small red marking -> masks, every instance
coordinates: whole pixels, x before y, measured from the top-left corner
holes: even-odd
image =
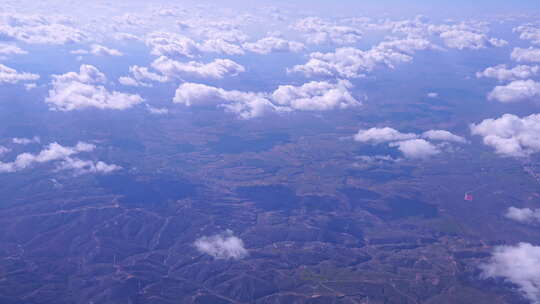
[[[468,193],[466,193],[464,199],[464,200],[469,201],[473,201],[473,195]]]

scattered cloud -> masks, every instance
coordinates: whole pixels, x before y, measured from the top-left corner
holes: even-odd
[[[28,52],[22,49],[15,45],[11,44],[4,43],[0,43],[0,54],[3,55],[18,55],[27,54]]]
[[[266,37],[255,42],[245,43],[241,46],[245,49],[249,51],[261,54],[267,54],[277,52],[299,52],[304,50],[304,44],[298,42],[292,41],[288,41],[284,39],[278,37],[270,36],[271,37]]]
[[[305,33],[308,43],[317,44],[340,44],[340,45],[357,43],[362,37],[362,33],[360,30],[347,26],[337,25],[323,20],[323,19],[316,17],[308,17],[298,21],[292,28],[301,32]]]
[[[514,49],[511,54],[511,59],[518,62],[540,62],[540,49],[531,47],[524,49],[526,48],[521,48],[517,47],[519,48],[514,48]]]
[[[13,138],[12,141],[15,144],[26,145],[36,143],[40,143],[41,141],[39,137],[36,136],[32,138]]]
[[[90,54],[98,56],[123,56],[123,53],[115,49],[109,48],[102,45],[97,44],[93,44],[92,46],[91,44],[90,50],[84,50],[82,49],[71,51],[72,54],[82,55],[86,54]]]
[[[152,65],[153,68],[161,73],[169,79],[174,78],[190,77],[222,79],[226,76],[235,76],[245,71],[244,67],[229,59],[216,59],[210,63],[206,64],[198,62],[192,61],[186,63],[173,60],[167,57],[162,56],[154,61]],[[155,80],[156,76],[151,75]]]
[[[429,92],[427,95],[428,98],[438,98],[439,96],[439,94],[435,92]]]
[[[405,157],[410,158],[420,159],[429,157],[441,153],[440,149],[435,145],[423,139],[412,139],[408,140],[394,142],[389,144],[390,147],[396,147],[402,152]]]
[[[417,50],[437,49],[438,47],[432,44],[427,40],[419,38],[407,38],[407,39],[387,41],[381,43],[369,50],[365,51],[350,47],[337,49],[332,53],[325,53],[317,52],[311,53],[308,62],[302,65],[297,65],[287,71],[302,73],[309,77],[331,77],[354,78],[364,77],[366,73],[370,72],[378,66],[384,66],[392,68],[399,63],[404,63],[412,61],[411,55]]]
[[[521,208],[511,207],[506,211],[505,217],[506,217],[515,221],[523,223],[540,223],[540,209]]]
[[[495,100],[504,103],[521,102],[519,101],[529,100],[536,97],[540,96],[540,83],[530,79],[528,80],[516,80],[506,85],[500,86],[496,86],[487,96],[489,100]]]
[[[515,246],[496,246],[492,253],[492,256],[488,262],[480,265],[483,278],[504,278],[505,281],[516,285],[526,298],[533,303],[540,303],[540,272],[537,270],[540,269],[540,246],[535,246],[529,243],[520,243]]]
[[[452,29],[454,30],[445,31],[440,34],[440,36],[443,40],[445,45],[450,48],[455,48],[460,50],[467,49],[477,50],[485,48],[489,46],[501,47],[507,45],[507,42],[501,39],[489,38],[484,34],[464,30],[460,30]]]
[[[208,39],[201,43],[195,41],[189,37],[173,33],[163,32],[155,32],[150,34],[146,40],[146,44],[151,48],[151,55],[162,56],[173,58],[193,58],[205,53],[214,53],[232,55],[239,55],[244,53],[243,49],[238,45],[224,38],[214,38]]]
[[[265,93],[245,92],[233,90],[231,91],[196,83],[184,83],[179,86],[174,97],[173,102],[183,104],[187,106],[220,106],[231,112],[238,114],[241,118],[250,118],[257,117],[269,112],[289,112],[294,110],[309,111],[322,111],[336,109],[343,109],[361,105],[361,101],[354,98],[349,90],[353,86],[350,82],[345,80],[341,80],[335,83],[325,82],[311,82],[298,86],[287,85],[278,87],[273,93]]]
[[[0,15],[0,37],[4,40],[16,40],[31,44],[48,44],[61,45],[71,43],[81,42],[87,39],[87,34],[71,25],[69,21],[64,18],[55,16],[35,15],[24,15],[12,13],[4,13]]]
[[[239,238],[233,235],[232,230],[228,230],[221,234],[210,236],[205,236],[200,238],[195,241],[194,245],[197,249],[201,253],[210,255],[216,259],[234,259],[236,260],[244,258],[248,256],[248,251],[245,249],[243,241]]]
[[[467,141],[465,138],[454,134],[448,131],[444,130],[430,130],[423,133],[421,137],[431,140],[440,141],[444,141],[462,143],[466,143]]]
[[[419,135],[412,133],[402,133],[392,128],[388,127],[382,128],[372,128],[365,130],[361,130],[354,136],[354,140],[361,142],[367,142],[376,144],[388,142],[400,141],[405,140],[416,139]]]
[[[348,80],[340,80],[336,83],[323,82],[317,82],[313,81],[299,86],[283,85],[278,87],[272,94],[271,99],[280,106],[285,106],[297,110],[310,110],[321,111],[335,109],[344,109],[352,107],[360,106],[361,102],[354,98],[349,90],[353,86]]]
[[[535,114],[521,118],[511,114],[506,114],[496,119],[487,119],[478,124],[472,124],[470,127],[472,134],[482,136],[484,144],[493,147],[496,153],[502,156],[515,157],[526,157],[532,154],[540,151],[540,114]]]
[[[149,105],[147,105],[147,109],[149,113],[156,115],[164,115],[169,113],[169,110],[166,108],[156,108]]]
[[[39,75],[30,73],[22,72],[23,73],[16,71],[18,70],[13,69],[2,64],[0,64],[0,84],[5,83],[14,84],[21,81],[33,81],[39,79],[40,77]]]
[[[524,24],[526,25],[519,26],[513,29],[514,32],[516,32],[520,33],[520,39],[527,40],[531,41],[531,43],[536,44],[540,44],[540,28],[536,27],[531,24]]]
[[[476,73],[476,77],[479,78],[485,77],[486,78],[495,78],[500,82],[511,81],[521,79],[527,79],[532,77],[536,75],[540,72],[540,67],[536,66],[520,65],[510,69],[505,65],[496,65],[498,66],[488,67],[484,71]]]
[[[102,161],[81,160],[81,159],[69,157],[64,158],[57,167],[58,170],[72,170],[76,175],[89,174],[93,174],[97,173],[106,174],[121,169],[121,167],[113,164],[108,164]]]
[[[81,65],[79,72],[70,72],[60,75],[53,75],[52,88],[49,92],[49,96],[45,100],[49,105],[52,110],[65,111],[70,111],[88,108],[111,109],[123,110],[143,102],[143,98],[138,95],[130,94],[107,90],[102,84],[106,81],[106,76],[93,66],[89,65]]]
[[[421,134],[409,133],[403,133],[389,127],[382,128],[361,129],[354,137],[355,141],[373,144],[378,144],[387,143],[389,147],[396,147],[406,158],[420,159],[429,157],[440,153],[447,148],[449,143],[453,142],[462,144],[468,142],[462,137],[454,134],[448,131],[442,130],[430,130]],[[440,142],[438,143],[433,143],[428,140]]]

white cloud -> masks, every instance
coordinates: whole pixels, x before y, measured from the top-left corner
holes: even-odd
[[[71,72],[60,75],[53,75],[52,88],[49,92],[49,96],[45,100],[53,110],[68,111],[88,108],[92,107],[102,109],[115,109],[120,110],[129,108],[144,101],[139,95],[128,94],[115,91],[110,92],[104,86],[99,84],[106,81],[106,76],[96,68],[90,65],[81,65],[79,73]]]
[[[540,66],[534,66],[520,65],[515,67],[509,70],[506,65],[496,65],[498,66],[488,67],[484,71],[475,73],[477,78],[485,77],[490,78],[494,78],[501,82],[506,81],[511,81],[519,79],[526,79],[536,75],[540,72]]]
[[[149,112],[150,113],[156,115],[164,115],[169,113],[169,110],[165,108],[157,108],[147,105],[147,109]]]
[[[530,79],[528,80],[517,80],[503,86],[496,86],[488,95],[488,100],[496,100],[500,102],[505,103],[517,102],[527,100],[536,97],[540,96],[540,83]]]
[[[439,141],[444,141],[462,143],[467,143],[466,139],[462,137],[445,130],[430,130],[423,133],[422,137],[427,139]]]
[[[531,47],[526,49],[517,47],[519,48],[514,48],[514,49],[511,54],[511,59],[518,62],[540,62],[540,49]]]
[[[166,76],[170,78],[192,77],[207,78],[213,78],[220,79],[226,76],[235,76],[245,71],[244,67],[229,59],[215,59],[212,63],[204,64],[199,62],[191,61],[186,63],[173,60],[167,57],[162,56],[152,63],[152,67]]]
[[[211,236],[205,236],[200,238],[195,241],[194,245],[199,252],[210,255],[216,259],[236,259],[236,260],[244,258],[248,256],[248,251],[245,249],[243,241],[239,238],[233,235],[233,231],[228,230],[224,233]]]
[[[432,98],[438,98],[439,96],[439,94],[435,92],[429,92],[427,95],[427,97]]]
[[[28,168],[36,164],[58,161],[57,170],[73,170],[77,175],[91,173],[102,173],[106,174],[121,168],[117,165],[107,164],[101,161],[96,162],[88,160],[83,160],[73,157],[73,156],[83,152],[92,152],[96,147],[95,145],[83,142],[78,142],[74,147],[66,147],[55,142],[48,145],[37,154],[26,153],[18,154],[13,162],[0,162],[0,172],[5,173],[10,173],[20,171]]]
[[[288,41],[284,39],[277,37],[269,36],[271,37],[266,37],[255,42],[249,43],[245,43],[241,46],[245,49],[257,53],[262,54],[266,54],[276,52],[299,52],[304,49],[304,45],[301,43],[293,41]]]
[[[515,221],[523,223],[536,223],[534,222],[540,223],[540,209],[521,208],[511,207],[510,207],[505,215],[505,217],[506,217]]]
[[[534,44],[540,44],[540,28],[534,27],[534,26],[530,24],[526,24],[526,25],[519,26],[513,29],[516,32],[520,33],[520,39],[529,40]]]
[[[40,143],[40,138],[36,136],[32,138],[13,138],[12,141],[15,144],[25,145],[35,143]]]
[[[197,42],[190,38],[185,36],[172,33],[162,32],[155,32],[150,34],[146,41],[147,45],[152,48],[151,53],[152,55],[169,57],[173,58],[182,57],[193,58],[202,54],[203,53],[215,53],[233,55],[238,55],[244,53],[241,47],[228,40],[223,37],[209,39],[201,43]]]
[[[422,158],[426,158],[440,153],[441,152],[438,147],[431,143],[423,139],[412,139],[390,143],[389,146],[396,147],[403,153],[405,157],[418,159]]]
[[[98,44],[94,44],[90,46],[90,50],[86,50],[82,49],[74,50],[70,52],[71,54],[80,55],[90,54],[98,56],[123,56],[123,53],[115,49],[109,48]]]
[[[15,45],[12,44],[0,43],[0,54],[5,55],[16,55],[25,54],[29,53],[27,51],[23,50]]]
[[[23,15],[11,13],[0,14],[0,36],[5,40],[17,40],[32,44],[53,44],[60,45],[70,43],[80,42],[87,39],[87,35],[80,30],[75,28],[68,24],[61,18],[57,18],[53,16],[35,15]]]
[[[420,159],[429,157],[440,153],[449,148],[449,143],[453,142],[462,144],[467,142],[464,138],[456,135],[444,130],[431,130],[427,131],[422,134],[408,133],[402,133],[390,127],[374,128],[360,130],[354,137],[354,141],[376,144],[387,143],[389,147],[396,147],[407,158]],[[429,141],[428,140],[441,142],[436,144]]]
[[[406,140],[414,139],[418,137],[418,135],[411,133],[402,133],[392,128],[388,127],[383,128],[372,128],[364,130],[360,130],[354,137],[354,140],[361,142],[368,142],[377,144],[381,143]]]
[[[83,142],[79,142],[75,147],[65,147],[57,143],[51,143],[43,150],[36,154],[27,153],[19,154],[13,162],[0,162],[0,172],[15,172],[27,168],[36,163],[42,163],[64,159],[72,155],[82,152],[88,152],[95,149],[94,145]]]
[[[369,72],[378,66],[384,66],[392,68],[399,63],[411,62],[413,58],[410,55],[419,50],[434,49],[439,48],[426,40],[419,38],[408,38],[401,40],[395,40],[382,42],[378,45],[369,50],[365,51],[350,47],[337,49],[332,53],[324,53],[316,52],[310,54],[310,59],[306,64],[294,66],[289,72],[299,72],[304,74],[309,77],[313,77],[317,76],[328,77],[356,78],[365,76],[365,73]]]
[[[191,83],[183,83],[177,89],[174,97],[173,102],[183,104],[187,106],[220,106],[231,112],[238,114],[241,117],[246,119],[261,116],[266,113],[276,110],[275,106],[261,93],[243,92],[234,90],[230,91],[201,84]]]
[[[540,114],[534,114],[523,118],[510,114],[505,114],[501,117],[496,119],[487,119],[478,124],[473,124],[470,126],[472,135],[482,135],[484,144],[493,147],[497,153],[503,156],[518,157],[525,157],[540,151]]]
[[[225,108],[226,110],[237,114],[243,118],[251,118],[260,116],[270,112],[289,112],[294,110],[307,111],[322,111],[336,109],[343,109],[361,105],[361,102],[354,98],[349,90],[352,86],[351,83],[345,80],[341,80],[336,83],[322,82],[310,82],[300,86],[294,86],[288,85],[280,86],[272,93],[265,93],[245,92],[234,90],[226,90],[202,84],[192,83],[184,83],[179,86],[174,97],[173,102],[183,104],[187,106],[216,106]]]
[[[40,78],[40,76],[36,74],[27,73],[23,72],[23,73],[19,72],[16,70],[6,66],[2,64],[0,64],[0,83],[5,83],[14,84],[21,81],[29,81],[36,80]]]
[[[280,86],[272,93],[272,100],[280,106],[286,106],[298,110],[316,110],[347,109],[345,108],[360,106],[361,102],[354,98],[349,90],[353,86],[348,80],[341,80],[336,83],[322,82],[310,82],[298,87],[287,85]]]
[[[76,158],[67,157],[63,159],[57,167],[58,170],[70,170],[74,171],[76,175],[95,173],[107,174],[108,173],[121,169],[121,167],[113,164],[108,164],[104,162],[100,161],[83,160]]]
[[[507,44],[507,42],[502,40],[496,39],[489,39],[485,34],[477,33],[469,31],[461,30],[452,30],[442,32],[440,35],[444,42],[447,47],[454,48],[461,50],[466,49],[471,49],[476,50],[484,48],[488,46],[503,46]]]
[[[482,275],[485,278],[493,278],[500,277],[513,284],[517,285],[522,293],[527,298],[533,303],[540,303],[540,270],[540,246],[535,246],[528,243],[520,243],[515,246],[497,246],[493,251],[492,256],[488,262],[481,265]]]
[[[9,152],[10,151],[12,151],[8,148],[3,146],[0,146],[0,156],[1,156]]]
[[[295,29],[306,34],[308,43],[319,44],[353,44],[359,41],[362,37],[362,33],[360,30],[347,26],[336,25],[325,21],[317,17],[308,17],[298,21],[292,28]]]

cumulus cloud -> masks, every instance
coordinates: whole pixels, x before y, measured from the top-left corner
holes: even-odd
[[[233,235],[233,231],[228,230],[224,233],[211,236],[205,236],[200,238],[195,241],[194,245],[197,249],[201,253],[210,255],[216,259],[234,259],[236,260],[244,258],[248,256],[248,251],[245,249],[243,241],[239,238]]]
[[[287,71],[302,73],[309,77],[332,77],[355,78],[363,77],[366,73],[371,71],[378,66],[385,66],[390,68],[394,68],[396,64],[413,61],[411,56],[416,50],[437,49],[437,47],[426,40],[421,38],[407,38],[407,39],[387,41],[383,42],[369,50],[365,51],[350,47],[337,49],[332,53],[325,53],[317,52],[311,53],[308,62],[302,65],[297,65]]]
[[[64,158],[57,167],[58,170],[71,170],[77,175],[97,173],[107,174],[108,173],[121,169],[121,167],[113,164],[108,164],[102,161],[81,160],[81,159],[69,157]]]
[[[532,44],[540,44],[540,28],[534,26],[530,24],[524,24],[526,25],[519,26],[513,29],[516,32],[520,33],[520,39],[526,40],[530,40]]]
[[[210,63],[206,64],[198,62],[192,61],[186,63],[173,60],[167,57],[162,56],[152,63],[152,67],[167,77],[171,78],[192,77],[221,79],[227,76],[235,76],[245,71],[244,67],[229,59],[216,59]]]
[[[0,146],[0,156],[5,154],[9,152],[10,150],[9,148],[2,146]]]
[[[13,69],[2,64],[0,64],[0,84],[5,83],[14,84],[21,81],[31,81],[39,79],[40,77],[39,75],[30,73],[22,72],[23,73],[16,71],[18,70]]]
[[[354,98],[349,90],[353,86],[348,80],[341,80],[336,83],[322,82],[317,82],[313,81],[300,86],[283,85],[278,87],[273,93],[271,97],[274,102],[281,106],[286,106],[298,110],[319,110],[317,111],[336,109],[344,109],[361,105],[361,102]]]
[[[438,147],[431,143],[423,139],[411,139],[407,140],[395,142],[388,144],[392,147],[396,147],[403,153],[405,157],[410,158],[426,158],[440,153],[441,152]]]
[[[470,127],[472,134],[482,136],[484,144],[493,147],[496,153],[502,156],[517,157],[526,157],[532,154],[540,151],[540,114],[534,114],[523,118],[510,114],[506,114],[496,119],[487,119],[478,124],[472,124]]]
[[[12,141],[15,144],[25,145],[35,143],[40,143],[40,138],[36,136],[32,138],[13,138]]]
[[[430,130],[423,133],[422,136],[424,138],[437,141],[444,141],[462,143],[467,143],[466,139],[462,137],[445,130]]]
[[[540,270],[540,246],[535,246],[529,243],[520,243],[515,246],[497,246],[493,251],[492,256],[488,262],[480,265],[483,278],[501,278],[510,283],[515,284],[527,299],[534,303],[540,303]]]
[[[60,45],[70,43],[81,42],[87,39],[87,35],[80,30],[75,28],[69,24],[64,19],[53,16],[35,15],[23,15],[11,13],[0,14],[0,36],[2,40],[18,40],[26,43],[35,44],[53,44]]]
[[[519,48],[514,48],[514,49],[511,54],[511,59],[518,62],[540,62],[540,49],[536,48],[528,47],[530,48],[521,48],[517,47]]]
[[[540,223],[540,209],[521,208],[511,207],[506,211],[505,217],[506,217],[515,221],[523,223]]]
[[[169,110],[165,108],[157,108],[147,105],[147,109],[149,113],[156,115],[164,115],[169,113]]]
[[[241,46],[245,49],[249,51],[261,54],[265,54],[277,52],[299,52],[304,49],[304,45],[300,42],[290,41],[277,37],[269,36],[271,37],[266,37],[255,42],[245,43]]]
[[[72,157],[83,152],[90,152],[95,150],[96,146],[85,142],[79,142],[73,147],[63,146],[55,142],[48,145],[37,154],[27,153],[18,154],[12,162],[0,162],[0,173],[10,173],[20,171],[28,168],[37,164],[58,161],[57,170],[73,170],[77,175],[91,173],[108,173],[122,168],[112,164],[107,164],[101,161],[96,162],[88,160],[83,160]]]
[[[438,98],[439,96],[439,94],[435,92],[429,92],[427,95],[427,97],[432,98]]]
[[[102,84],[106,81],[106,76],[93,66],[89,65],[81,65],[79,72],[71,72],[60,75],[53,75],[52,88],[49,92],[49,96],[45,100],[53,110],[65,111],[69,111],[88,108],[111,109],[115,109],[120,110],[129,108],[144,101],[139,95],[130,94],[107,90]]]
[[[235,113],[241,117],[246,119],[261,116],[266,113],[277,109],[262,93],[245,92],[234,90],[230,91],[202,84],[190,83],[182,83],[176,91],[173,102],[183,104],[186,106],[220,106],[231,112]]]
[[[354,140],[361,142],[368,142],[377,144],[381,143],[397,141],[408,140],[418,138],[417,134],[411,133],[402,133],[392,128],[388,127],[382,128],[372,128],[364,130],[361,130],[354,136]]]
[[[201,43],[197,42],[190,38],[185,36],[166,32],[155,32],[150,34],[145,43],[151,48],[151,55],[170,57],[173,58],[193,58],[204,53],[215,53],[233,55],[243,54],[244,52],[241,47],[223,38],[215,38],[209,39]]]
[[[468,31],[460,30],[450,30],[441,33],[440,36],[443,40],[445,45],[450,48],[455,48],[460,50],[467,49],[471,49],[476,50],[484,48],[491,45],[496,46],[503,46],[507,44],[501,40],[495,39],[488,39],[486,35],[478,33]]]
[[[97,44],[93,44],[92,46],[91,44],[90,50],[84,50],[80,49],[80,50],[71,51],[72,54],[84,55],[85,54],[90,54],[98,56],[123,56],[123,53],[115,49],[109,48],[102,45]]]
[[[265,93],[245,92],[233,90],[230,91],[202,84],[192,83],[184,83],[178,87],[173,102],[183,104],[187,106],[219,106],[244,118],[251,118],[259,116],[269,112],[289,112],[294,110],[309,111],[322,111],[336,109],[343,109],[361,105],[361,101],[354,98],[349,90],[353,85],[344,79],[335,83],[324,82],[310,82],[300,86],[290,86],[292,85],[279,86],[273,93]]]
[[[489,100],[495,100],[503,103],[507,103],[518,102],[531,99],[540,96],[540,83],[530,79],[528,80],[516,80],[506,85],[500,86],[496,86],[487,96]]]
[[[347,26],[337,25],[323,20],[317,17],[308,17],[298,21],[292,28],[301,32],[305,33],[308,42],[314,44],[353,44],[359,41],[362,37],[362,33],[360,30]]]
[[[454,134],[448,131],[442,130],[430,130],[421,134],[409,133],[403,133],[389,127],[382,128],[361,129],[354,137],[355,141],[373,144],[378,144],[387,143],[389,147],[396,147],[407,158],[420,159],[429,157],[440,153],[447,147],[449,143],[453,142],[462,144],[468,142],[462,137]],[[438,143],[433,143],[427,140],[440,142]]]
[[[0,54],[3,55],[16,55],[27,54],[28,52],[12,44],[0,43]]]
[[[66,158],[74,154],[91,151],[95,149],[94,145],[83,142],[79,142],[75,147],[65,147],[57,143],[51,143],[43,150],[37,154],[25,153],[19,154],[13,162],[0,162],[0,172],[15,172],[27,168],[36,163],[43,163]]]
[[[520,65],[510,69],[505,65],[496,65],[498,66],[488,67],[484,71],[476,73],[476,77],[479,78],[485,77],[488,78],[494,78],[501,82],[507,81],[511,81],[521,79],[526,79],[532,77],[536,75],[540,72],[540,67],[536,66]]]

